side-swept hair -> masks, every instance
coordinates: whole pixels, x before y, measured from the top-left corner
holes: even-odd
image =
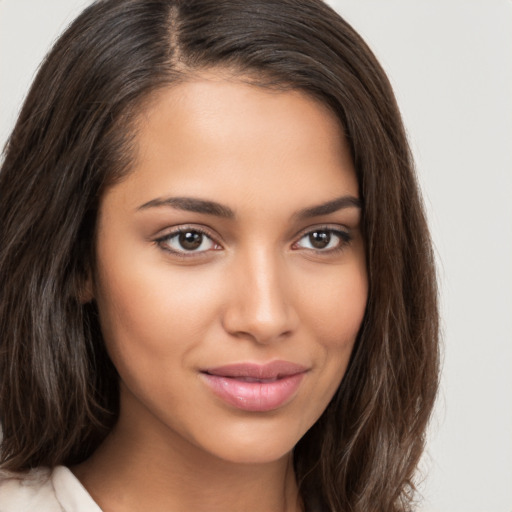
[[[152,92],[208,68],[223,68],[259,86],[301,90],[324,103],[339,117],[351,150],[363,203],[363,225],[369,281],[369,297],[365,315],[347,372],[334,398],[318,422],[302,437],[294,452],[295,469],[304,502],[311,507],[315,503],[333,512],[409,511],[414,493],[414,473],[424,446],[425,429],[432,409],[438,382],[438,317],[433,254],[414,170],[400,115],[388,80],[370,50],[354,30],[327,5],[318,0],[102,0],[87,8],[58,40],[37,75],[6,148],[0,175],[0,415],[3,432],[1,467],[18,471],[41,465],[76,464],[90,456],[115,423],[118,413],[118,376],[105,351],[94,303],[83,305],[80,300],[84,278],[94,266],[94,237],[97,209],[103,191],[129,172],[137,117]]]

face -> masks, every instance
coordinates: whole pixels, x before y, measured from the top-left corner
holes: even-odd
[[[242,463],[272,461],[286,455],[321,415],[341,382],[363,317],[367,298],[367,278],[360,224],[358,187],[349,151],[336,117],[320,103],[298,91],[277,92],[233,80],[205,76],[159,92],[139,119],[133,172],[105,193],[100,206],[97,235],[97,267],[92,286],[107,348],[121,378],[121,423],[127,418],[138,425],[141,435],[229,461]]]

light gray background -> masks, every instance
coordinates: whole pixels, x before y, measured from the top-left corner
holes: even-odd
[[[428,475],[421,487],[425,498],[421,512],[512,512],[512,0],[330,0],[331,4],[364,36],[383,64],[394,86],[416,158],[439,261],[445,353],[441,395],[430,433],[429,448],[422,467]],[[54,39],[89,0],[0,0],[0,145],[6,140],[38,64]]]

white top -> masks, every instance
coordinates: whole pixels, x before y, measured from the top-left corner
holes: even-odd
[[[46,468],[38,468],[24,474],[0,472],[0,512],[102,512],[100,508],[94,501],[79,481],[67,467],[57,466],[53,470]]]

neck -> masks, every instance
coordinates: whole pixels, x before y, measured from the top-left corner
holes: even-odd
[[[75,474],[104,512],[129,512],[143,510],[158,512],[182,511],[187,510],[215,512],[235,512],[249,510],[253,512],[299,512],[300,508],[291,452],[276,461],[253,464],[243,464],[226,461],[207,453],[188,441],[173,439],[174,434],[165,429],[148,432],[147,425],[139,425],[136,417],[119,422],[111,433],[90,459],[72,469]]]

